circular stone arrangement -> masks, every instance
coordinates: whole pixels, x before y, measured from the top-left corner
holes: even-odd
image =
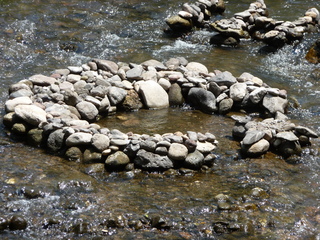
[[[205,65],[197,62],[189,62],[184,58],[170,58],[165,64],[154,59],[138,64],[117,63],[107,60],[95,59],[81,66],[70,66],[66,69],[55,70],[51,76],[35,75],[10,86],[8,99],[5,104],[6,114],[2,120],[11,133],[26,136],[29,144],[46,148],[52,153],[64,155],[67,159],[87,163],[99,163],[98,167],[111,171],[138,168],[150,171],[177,168],[201,169],[212,164],[215,158],[214,152],[218,143],[215,136],[211,133],[182,132],[149,135],[145,134],[125,133],[115,129],[102,128],[95,123],[99,118],[120,111],[130,111],[142,108],[156,109],[187,104],[209,114],[225,114],[232,111],[258,112],[269,119],[260,122],[243,117],[232,117],[237,121],[233,130],[234,137],[240,140],[244,154],[258,156],[269,150],[276,150],[281,154],[285,149],[285,156],[298,153],[295,148],[310,143],[309,138],[318,136],[309,129],[291,124],[284,114],[288,105],[286,91],[270,87],[259,78],[247,73],[235,78],[229,71],[222,72],[217,69],[210,73]],[[295,150],[290,150],[291,144]]]

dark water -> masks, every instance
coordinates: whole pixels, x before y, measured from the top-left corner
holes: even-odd
[[[233,123],[226,117],[205,115],[196,111],[186,111],[175,109],[157,111],[144,111],[117,115],[105,120],[105,126],[126,131],[156,133],[193,130],[202,132],[209,131],[216,135],[220,143],[215,164],[209,172],[203,173],[163,175],[154,173],[150,174],[136,172],[104,174],[93,176],[85,174],[86,166],[48,155],[41,150],[32,148],[9,139],[2,125],[0,129],[0,217],[8,219],[16,214],[22,216],[29,222],[25,231],[0,231],[0,239],[89,239],[93,238],[126,239],[320,239],[320,175],[319,140],[315,140],[311,148],[305,149],[302,157],[295,159],[299,162],[294,164],[269,154],[260,159],[237,159],[238,144],[230,138],[230,129]],[[286,89],[289,95],[297,100],[300,106],[288,114],[295,122],[304,124],[320,133],[319,79],[313,78],[311,73],[320,66],[308,64],[304,59],[305,53],[318,34],[304,36],[305,40],[294,46],[288,46],[274,54],[262,55],[258,53],[262,43],[244,41],[239,48],[216,48],[206,44],[211,33],[199,30],[189,41],[173,39],[163,35],[164,20],[167,16],[177,13],[185,1],[165,1],[161,0],[143,1],[130,0],[124,1],[86,1],[82,0],[62,1],[22,0],[12,1],[0,0],[0,102],[5,102],[9,85],[37,73],[48,74],[55,69],[73,65],[80,65],[93,58],[98,58],[137,63],[153,58],[163,61],[181,55],[189,60],[203,63],[211,70],[217,69],[230,71],[236,76],[246,71],[258,76],[270,85]],[[111,217],[122,216],[127,219],[139,219],[146,216],[159,215],[172,224],[172,230],[166,231],[147,229],[137,231],[126,228],[109,229],[104,222]],[[271,16],[277,19],[294,20],[303,15],[310,6],[320,8],[319,2],[314,0],[300,1],[283,0],[279,1],[266,1]],[[252,200],[259,210],[218,211],[214,196],[221,193],[229,195],[235,205],[255,187],[259,187],[268,192],[268,200]],[[246,227],[233,233],[219,235],[214,233],[213,226],[219,217]],[[227,1],[226,18],[247,8],[251,1],[231,1]],[[55,220],[58,224],[48,226],[48,222]],[[5,109],[1,103],[2,116]]]

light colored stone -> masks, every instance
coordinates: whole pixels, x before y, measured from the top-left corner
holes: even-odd
[[[77,132],[75,133],[70,135],[66,140],[66,145],[70,147],[72,146],[87,145],[91,144],[92,136],[90,133]]]
[[[86,101],[82,101],[77,104],[76,107],[80,114],[83,119],[89,121],[94,121],[96,118],[99,112],[95,105],[91,103]]]
[[[168,157],[174,160],[185,160],[187,156],[188,152],[188,151],[187,147],[182,144],[176,143],[172,143],[170,147],[169,146]]]
[[[19,105],[15,107],[15,112],[17,116],[26,122],[32,125],[37,126],[42,122],[46,122],[47,120],[46,115],[48,114],[42,109],[34,105]]]
[[[7,100],[5,103],[5,108],[6,112],[13,112],[16,106],[21,105],[30,105],[32,104],[32,100],[28,97],[18,97],[16,98]]]
[[[208,74],[208,70],[206,66],[200,63],[196,62],[189,62],[186,67],[187,70],[190,71],[195,72],[199,74],[201,73],[204,74]]]
[[[92,144],[98,151],[102,152],[107,149],[110,145],[110,141],[109,137],[103,134],[94,134],[92,138]]]
[[[145,105],[149,108],[156,109],[161,108],[165,108],[169,106],[169,98],[167,92],[157,83],[151,80],[150,80],[140,85],[140,92],[142,96]]]
[[[230,88],[230,98],[234,101],[242,101],[245,96],[246,96],[247,92],[247,85],[244,83],[234,83]]]
[[[29,78],[29,79],[34,85],[45,86],[50,86],[50,85],[55,83],[57,81],[56,79],[52,77],[49,77],[39,74],[35,75],[34,75]]]
[[[197,141],[197,145],[196,149],[202,153],[207,154],[205,153],[210,153],[216,149],[216,146],[213,144],[209,142],[201,142]]]

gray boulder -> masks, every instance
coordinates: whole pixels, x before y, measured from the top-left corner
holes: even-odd
[[[222,85],[229,87],[237,82],[236,78],[230,73],[231,72],[226,71],[218,74],[211,78],[209,81],[213,81],[214,82],[220,86],[224,86]]]
[[[61,150],[61,149],[64,144],[64,137],[65,135],[62,129],[59,129],[49,134],[47,141],[47,146],[49,150],[56,153]]]
[[[153,170],[163,170],[173,168],[173,162],[166,156],[160,156],[160,155],[145,151],[146,150],[140,149],[137,153],[137,154],[134,160],[134,164],[139,168],[152,171]]]
[[[95,59],[92,61],[96,63],[98,68],[103,70],[111,72],[113,74],[117,74],[117,72],[119,68],[117,64],[115,62],[107,60],[97,59]]]
[[[130,163],[130,159],[129,158],[125,153],[121,151],[118,151],[114,153],[110,155],[109,155],[105,162],[106,169],[109,170],[123,170],[128,163]]]
[[[110,87],[108,90],[108,95],[110,102],[111,105],[114,106],[115,106],[119,104],[124,101],[125,98],[127,94],[127,91],[124,89],[116,87]]]
[[[77,104],[76,107],[80,114],[83,119],[88,121],[90,122],[95,121],[97,116],[99,112],[95,105],[91,103],[86,101],[82,101]]]
[[[77,132],[72,134],[66,139],[66,145],[70,147],[73,146],[87,145],[91,144],[92,136],[90,133]]]
[[[193,152],[188,154],[186,158],[185,163],[186,167],[193,169],[200,169],[201,167],[204,163],[204,155],[199,151],[197,150]]]
[[[191,88],[188,94],[188,100],[191,105],[203,111],[211,114],[217,111],[216,100],[216,99],[213,93],[205,90],[206,89],[200,88]]]
[[[234,101],[242,101],[245,96],[246,96],[247,92],[247,84],[245,83],[234,83],[230,88],[230,98]]]
[[[108,148],[110,144],[110,140],[109,137],[103,134],[94,134],[92,138],[92,145],[100,152],[102,152]]]
[[[5,102],[5,108],[6,112],[13,112],[16,106],[21,105],[30,105],[32,104],[32,100],[28,97],[16,97],[18,98],[10,99],[9,100]]]
[[[263,105],[271,114],[275,114],[278,111],[282,113],[284,113],[288,105],[288,100],[280,97],[269,95],[271,94],[267,94],[263,99]]]

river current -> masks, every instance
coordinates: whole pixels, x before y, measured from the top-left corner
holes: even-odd
[[[0,124],[0,221],[18,215],[27,220],[28,225],[25,230],[0,230],[0,239],[205,239],[320,239],[320,140],[313,140],[312,146],[305,149],[301,157],[297,157],[292,161],[286,161],[272,154],[256,159],[239,159],[237,153],[240,145],[231,138],[232,122],[229,118],[207,115],[200,112],[183,109],[167,109],[118,114],[103,120],[101,124],[127,132],[150,133],[160,133],[190,130],[215,134],[220,144],[216,152],[217,158],[212,169],[207,172],[176,174],[165,174],[134,172],[91,175],[86,173],[87,166],[47,154],[42,150],[31,147],[15,139],[10,139],[4,126]],[[46,0],[0,0],[0,112],[2,118],[9,85],[35,74],[50,74],[53,70],[70,66],[79,66],[93,58],[98,58],[131,63],[140,63],[151,58],[163,61],[179,56],[205,64],[211,70],[230,71],[235,77],[246,71],[262,79],[269,85],[288,90],[288,95],[298,104],[287,113],[294,123],[300,123],[320,133],[320,106],[319,101],[320,87],[319,66],[308,63],[304,58],[307,51],[319,34],[306,34],[304,40],[269,54],[260,53],[261,43],[244,39],[238,48],[214,47],[207,43],[212,33],[200,29],[187,39],[175,39],[164,34],[165,18],[180,11],[184,0],[152,0],[148,1],[128,0],[97,1],[75,0],[68,1]],[[308,8],[315,7],[320,9],[319,0],[282,0],[278,1],[264,0],[272,18],[292,21],[303,15]],[[230,196],[236,202],[248,195],[256,186],[268,192],[268,199],[258,203],[259,209],[233,212],[219,212],[216,208],[215,196],[222,193]],[[159,215],[172,225],[170,230],[145,229],[135,230],[129,227],[111,227],[106,223],[113,217],[119,222],[132,219],[148,218]],[[225,0],[227,9],[223,17],[229,17],[248,8],[251,0]],[[221,220],[242,224],[243,230],[218,234],[213,225]]]

